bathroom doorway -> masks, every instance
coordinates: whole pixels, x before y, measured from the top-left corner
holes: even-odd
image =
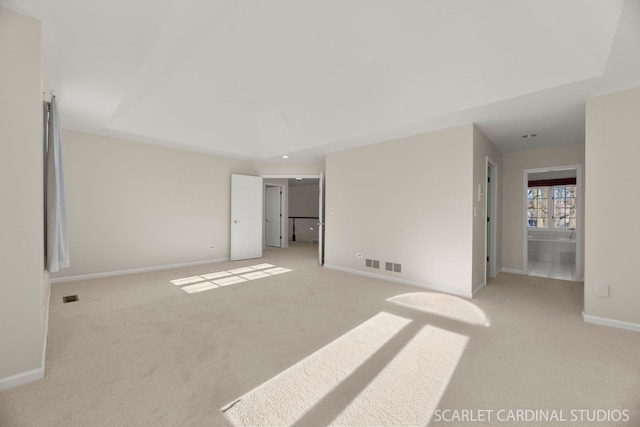
[[[583,201],[581,164],[524,170],[523,191],[524,198],[523,238],[524,244],[523,257],[524,272],[528,275],[574,281],[581,281],[583,276],[582,265],[582,211]]]

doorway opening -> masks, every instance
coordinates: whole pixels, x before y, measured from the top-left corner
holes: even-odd
[[[319,219],[319,178],[311,178],[307,179],[299,178],[290,178],[288,181],[289,194],[288,207],[289,208],[288,219],[289,238],[290,242],[300,242],[305,243],[318,244],[319,240],[319,229],[318,225]]]
[[[284,185],[278,184],[271,184],[265,183],[265,229],[265,234],[264,239],[266,247],[271,247],[280,248],[284,246],[283,237],[286,237],[283,232],[284,226],[284,218],[286,210],[285,208]]]
[[[265,248],[316,245],[318,249],[318,260],[321,266],[324,261],[324,209],[323,202],[324,198],[323,189],[324,183],[322,174],[318,175],[264,175],[265,189],[265,233],[264,238]],[[280,246],[274,245],[268,243],[266,228],[270,227],[267,217],[267,191],[273,192],[272,199],[276,199],[276,190],[269,190],[269,186],[273,187],[278,186],[282,189],[281,210],[282,218],[280,222],[281,234]],[[273,220],[274,212],[269,220]],[[276,243],[274,238],[270,243]],[[277,203],[272,200],[271,205]]]
[[[523,270],[528,275],[574,281],[582,281],[582,173],[581,164],[555,167],[531,169],[524,170],[523,189],[524,216],[522,220],[523,230]]]

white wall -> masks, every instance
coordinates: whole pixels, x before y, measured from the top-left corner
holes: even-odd
[[[0,199],[2,203],[0,232],[0,389],[17,385],[22,382],[41,378],[44,374],[43,355],[45,346],[49,285],[48,276],[44,273],[43,220],[43,156],[42,111],[43,107],[41,49],[41,26],[38,21],[0,7],[0,90],[2,100],[0,104],[0,141],[2,145],[2,155],[0,159]]]
[[[123,271],[194,262],[227,259],[230,251],[230,177],[232,173],[258,175],[280,169],[293,170],[297,173],[315,173],[322,166],[315,164],[261,164],[113,138],[69,130],[63,131],[66,176],[71,267],[56,274],[56,278]]]
[[[473,180],[473,125],[465,125],[449,129],[329,154],[326,161],[326,264],[334,267],[382,275],[443,289],[455,294],[470,295],[472,290],[472,246],[473,218],[472,214]],[[384,271],[384,262],[401,263],[403,268],[402,274]],[[365,267],[365,258],[381,260],[382,268],[378,270]],[[362,253],[364,258],[357,258],[356,253]]]
[[[638,278],[638,243],[640,239],[640,221],[636,218],[640,208],[640,199],[638,195],[638,161],[640,157],[640,87],[630,90],[588,99],[586,106],[586,165],[585,264],[585,315],[632,323],[640,330],[640,282]],[[610,294],[608,298],[596,296],[599,285],[610,285]]]
[[[474,292],[485,283],[486,277],[485,273],[486,267],[486,245],[487,211],[486,206],[487,184],[487,157],[497,164],[497,173],[494,178],[497,182],[497,193],[492,196],[498,200],[496,215],[492,218],[496,231],[496,271],[500,271],[501,265],[502,248],[501,239],[501,205],[503,157],[502,153],[474,126],[473,131],[473,206],[475,213],[473,220],[473,273],[472,284]],[[477,192],[478,186],[482,186],[483,198],[479,201]]]
[[[232,173],[256,174],[257,170],[248,162],[231,160],[202,154],[73,131],[65,130],[63,134],[69,223],[69,236],[71,267],[55,276],[74,276],[227,258],[229,254],[230,177]]]
[[[281,176],[294,176],[315,175],[319,175],[324,172],[324,162],[313,163],[309,162],[304,163],[291,161],[284,161],[280,162],[258,162],[256,165],[262,175]]]
[[[581,144],[572,145],[553,148],[504,153],[503,158],[504,172],[503,176],[502,207],[502,268],[507,270],[523,272],[524,267],[523,260],[523,230],[524,224],[523,197],[523,170],[528,169],[570,165],[585,165],[585,146]],[[580,205],[584,207],[584,197],[581,197],[582,201]]]

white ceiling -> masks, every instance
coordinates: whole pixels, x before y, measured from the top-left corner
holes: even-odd
[[[287,153],[290,162],[320,160],[328,152],[472,122],[504,152],[584,142],[584,100],[588,97],[640,85],[640,0],[331,0],[319,1],[281,0],[0,0],[0,4],[43,21],[45,87],[56,92],[64,127],[238,158],[275,160]],[[529,132],[538,134],[532,141],[520,137]]]

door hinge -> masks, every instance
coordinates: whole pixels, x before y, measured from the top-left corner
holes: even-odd
[[[490,184],[491,180],[491,177],[488,177],[488,181]]]
[[[487,222],[490,222],[490,218],[489,215],[487,218]]]
[[[489,257],[487,257],[487,262],[489,262]]]

